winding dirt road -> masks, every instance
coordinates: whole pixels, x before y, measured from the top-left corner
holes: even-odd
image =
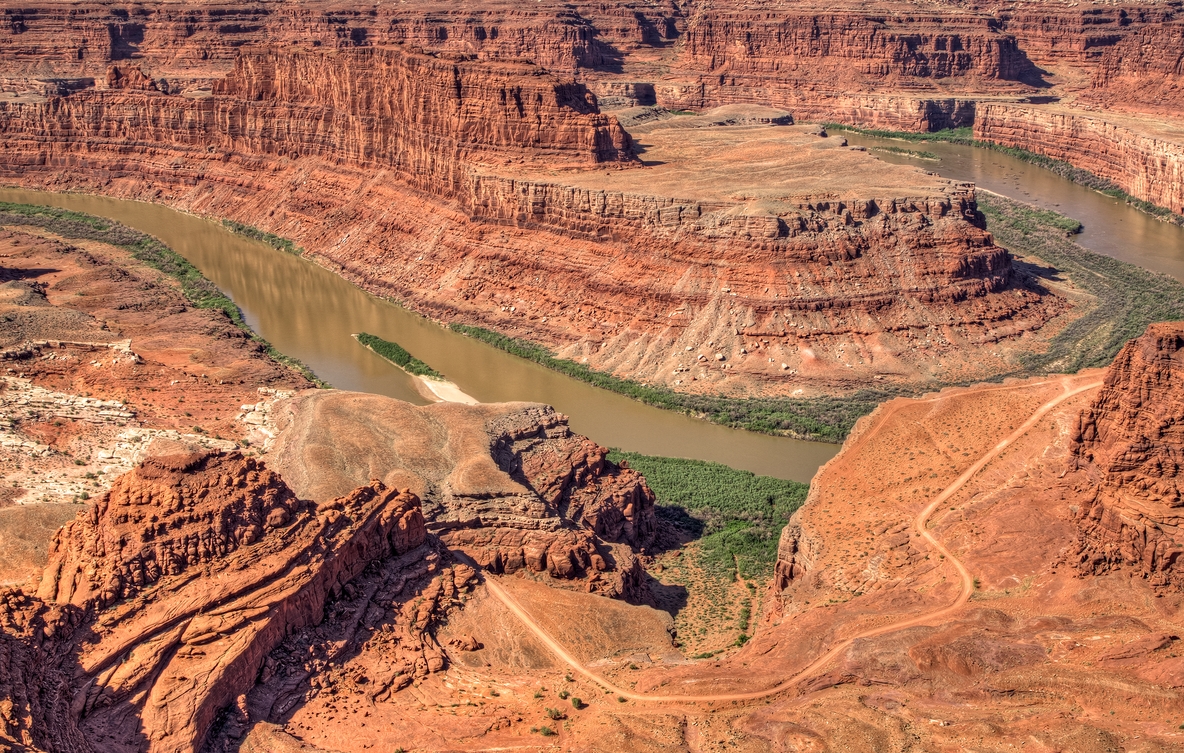
[[[1073,377],[1058,379],[1064,387],[1064,393],[1040,406],[1022,425],[982,456],[930,502],[913,521],[914,529],[957,570],[961,581],[959,594],[953,603],[940,609],[864,631],[840,641],[810,664],[779,684],[764,690],[741,693],[702,695],[661,695],[638,693],[618,686],[594,673],[544,630],[518,602],[493,577],[485,576],[485,583],[490,592],[501,602],[554,654],[573,669],[613,693],[634,701],[661,703],[695,703],[754,700],[777,694],[790,689],[802,680],[818,672],[840,655],[855,641],[941,620],[953,614],[968,602],[975,589],[974,580],[968,569],[927,529],[928,521],[933,512],[1009,446],[1021,437],[1057,406],[1074,395],[1102,386],[1100,380],[1073,387]],[[1050,383],[1037,382],[998,389],[1023,389]],[[860,441],[875,433],[884,423],[885,415]],[[923,402],[939,401],[951,397],[939,395]]]

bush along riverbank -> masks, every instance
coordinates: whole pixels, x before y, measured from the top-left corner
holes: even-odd
[[[302,256],[304,250],[288,239],[233,220],[223,219],[222,223],[224,227],[239,235],[262,242],[284,252]]]
[[[763,433],[788,436],[819,441],[841,442],[858,419],[870,412],[880,402],[897,394],[883,390],[863,390],[850,397],[826,397],[807,399],[773,398],[765,399],[686,394],[617,377],[570,360],[559,358],[540,344],[511,337],[483,328],[453,322],[450,327],[453,331],[480,340],[508,353],[530,360],[583,382],[632,398],[646,404],[686,414],[731,427]]]
[[[398,344],[367,333],[360,333],[353,336],[357,341],[383,358],[411,374],[417,376],[421,376],[440,381],[445,381],[444,375],[432,368],[424,362],[416,358]]]
[[[879,138],[902,140],[915,143],[924,142],[945,142],[987,149],[1001,153],[1048,170],[1066,179],[1128,204],[1137,209],[1165,221],[1184,226],[1184,215],[1180,215],[1165,207],[1132,196],[1112,181],[1066,162],[1020,148],[1006,146],[995,142],[975,139],[971,128],[948,129],[925,133],[866,129],[834,123],[827,123],[823,125],[827,130],[844,131]],[[910,150],[900,150],[896,153],[906,153]]]
[[[997,243],[1009,249],[1017,259],[1018,266],[1031,272],[1037,285],[1056,284],[1064,275],[1079,289],[1095,299],[1088,311],[1068,324],[1054,337],[1045,353],[1026,355],[1013,377],[1044,373],[1072,373],[1084,368],[1107,366],[1126,342],[1142,333],[1151,322],[1184,319],[1184,284],[1171,277],[1085,249],[1066,236],[1064,228],[1079,224],[1076,220],[997,195],[979,194],[978,204]]]
[[[239,308],[194,266],[156,238],[108,219],[54,207],[0,202],[0,225],[23,225],[39,227],[66,238],[95,241],[125,249],[135,258],[178,282],[185,297],[194,308],[220,310],[240,329],[249,334],[252,340],[260,345],[272,359],[301,373],[318,387],[329,388],[328,384],[316,377],[306,365],[279,352],[266,340],[255,333],[245,321]]]

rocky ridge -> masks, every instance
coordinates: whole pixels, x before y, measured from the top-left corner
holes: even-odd
[[[639,474],[606,461],[607,450],[571,432],[564,418],[549,407],[517,403],[471,406],[443,403],[417,407],[381,396],[330,392],[305,394],[273,406],[279,435],[268,454],[269,462],[302,497],[323,498],[352,485],[362,476],[377,475],[387,483],[408,486],[424,499],[428,530],[493,573],[538,572],[552,583],[610,596],[644,600],[640,565],[634,553],[650,544],[655,532],[654,497]]]
[[[1114,567],[1131,567],[1157,587],[1179,590],[1184,584],[1184,533],[1180,530],[1184,522],[1184,480],[1180,471],[1184,468],[1184,389],[1184,326],[1174,323],[1154,325],[1141,337],[1130,342],[1116,358],[1096,399],[1080,416],[1073,451],[1089,482],[1082,484],[1082,498],[1078,518],[1082,534],[1077,566],[1083,572],[1100,573]]]

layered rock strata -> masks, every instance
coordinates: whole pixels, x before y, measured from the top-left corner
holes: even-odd
[[[88,189],[165,201],[192,211],[235,218],[292,237],[328,266],[377,293],[397,298],[436,318],[473,323],[560,347],[562,355],[635,379],[655,380],[683,390],[767,393],[844,389],[874,376],[905,382],[924,381],[967,363],[917,362],[911,338],[941,322],[947,336],[983,350],[980,377],[1008,370],[1009,350],[985,345],[1039,329],[1064,309],[1063,300],[1025,293],[1005,254],[982,229],[972,189],[889,166],[800,129],[775,126],[788,117],[768,115],[769,126],[730,126],[738,113],[683,120],[646,133],[649,167],[632,160],[633,142],[614,119],[598,114],[586,89],[539,75],[535,68],[452,63],[400,49],[244,55],[211,97],[199,99],[136,91],[102,92],[9,106],[12,117],[1,125],[11,175],[52,188]],[[340,70],[362,80],[377,66],[389,87],[345,86]],[[715,368],[693,370],[684,348],[707,348]],[[770,185],[756,185],[734,166],[757,159]],[[735,369],[741,356],[767,345],[766,357]],[[825,187],[800,177],[814,170],[832,175]],[[862,351],[845,372],[846,347]],[[595,164],[631,169],[591,170]]]
[[[1177,213],[1184,213],[1184,131],[1171,123],[1135,122],[1113,115],[1096,115],[1066,110],[992,103],[979,103],[973,132],[976,138],[1026,150],[1081,167],[1113,182],[1134,197],[1168,208]]]
[[[358,478],[375,475],[389,484],[411,487],[424,500],[428,528],[443,544],[461,551],[493,573],[531,572],[547,576],[550,582],[606,595],[642,600],[641,569],[633,551],[649,545],[655,534],[654,496],[639,473],[607,462],[605,449],[571,432],[564,418],[549,407],[526,404],[464,406],[444,402],[421,408],[376,395],[333,392],[303,394],[273,407],[279,435],[268,459],[301,496],[324,498],[355,484]]]
[[[218,712],[253,687],[268,654],[294,629],[321,622],[326,602],[371,563],[419,550],[426,536],[418,497],[374,483],[316,505],[298,500],[275,474],[237,452],[155,457],[120,479],[107,495],[59,533],[53,545],[37,601],[94,615],[71,652],[58,655],[58,666],[24,667],[26,686],[53,672],[78,673],[68,711],[49,727],[77,724],[86,743],[71,749],[179,751],[198,750]]]
[[[1141,337],[1130,342],[1117,356],[1095,401],[1081,414],[1073,451],[1089,482],[1077,516],[1083,533],[1077,566],[1085,572],[1099,573],[1118,566],[1131,567],[1157,587],[1184,588],[1184,415],[1184,324],[1155,324]]]

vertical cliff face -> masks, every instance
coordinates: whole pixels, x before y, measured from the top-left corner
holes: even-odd
[[[1089,115],[1074,111],[992,103],[979,103],[973,131],[976,138],[1030,151],[1074,164],[1111,181],[1133,196],[1182,213],[1184,209],[1184,141],[1168,130],[1161,133],[1153,130],[1153,124],[1139,125],[1104,115]]]
[[[4,103],[3,131],[14,149],[20,141],[34,162],[45,161],[47,148],[78,154],[108,149],[134,160],[165,148],[181,149],[200,159],[219,150],[259,156],[294,157],[312,156],[349,166],[390,168],[414,185],[445,194],[462,183],[466,164],[512,157],[581,165],[633,160],[630,141],[614,118],[598,114],[594,98],[580,85],[553,77],[529,65],[477,65],[464,60],[448,61],[395,48],[298,53],[257,52],[241,56],[230,75],[217,83],[213,96],[200,98],[165,96],[147,87],[84,93],[40,103]]]
[[[1073,452],[1094,488],[1094,496],[1080,509],[1079,522],[1082,534],[1079,567],[1086,572],[1102,572],[1118,565],[1130,566],[1156,585],[1184,589],[1184,325],[1177,323],[1153,324],[1143,336],[1130,342],[1116,358],[1094,403],[1081,414]]]

